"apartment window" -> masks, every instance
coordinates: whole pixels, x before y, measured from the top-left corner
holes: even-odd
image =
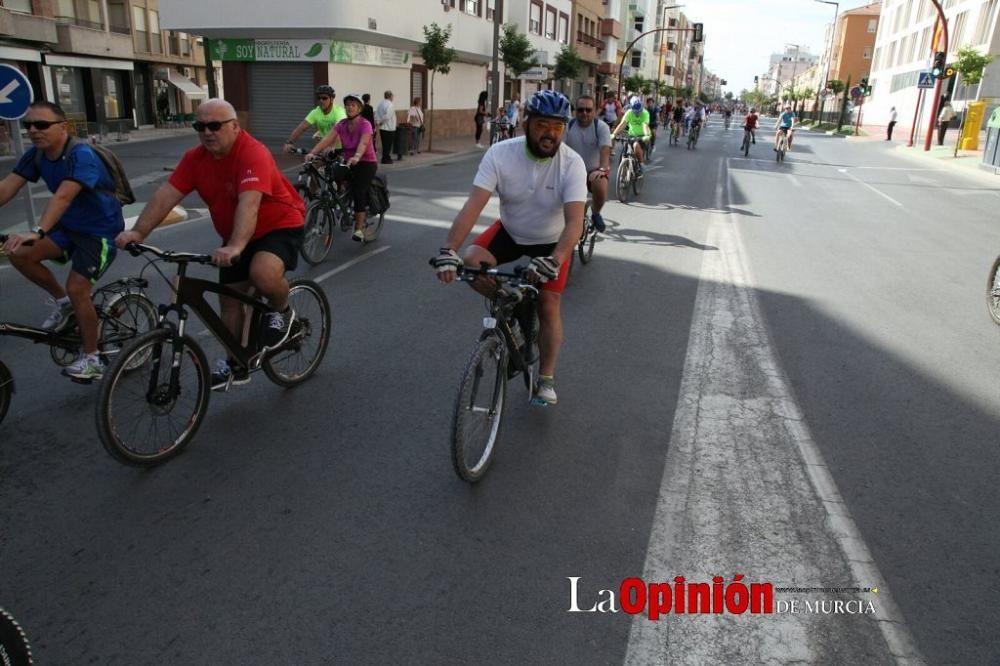
[[[642,64],[642,50],[633,50],[631,57],[631,66],[634,68],[641,68]]]
[[[134,36],[134,47],[137,52],[144,53],[149,52],[146,12],[144,7],[132,6],[132,12]]]
[[[486,0],[486,19],[490,21],[494,21],[496,0]]]
[[[886,63],[886,67],[892,67],[895,63],[896,50],[898,41],[893,41],[889,48],[889,53],[888,58]]]
[[[128,5],[122,0],[109,0],[108,4],[109,26],[111,31],[116,33],[128,35],[130,32],[128,18]]]
[[[907,49],[910,38],[907,36],[902,39],[898,52],[898,56],[895,64],[898,65],[904,62]]]
[[[982,3],[975,36],[974,44],[982,44],[986,43],[989,37],[988,31],[990,27],[990,22],[997,4],[997,0],[987,0]]]
[[[920,44],[918,51],[918,57],[924,57],[928,52],[931,32],[931,28],[927,26],[924,30],[921,37]]]
[[[953,24],[953,31],[949,36],[949,46],[954,49],[962,45],[966,21],[967,23],[968,12],[964,11],[957,16]]]
[[[644,24],[644,16],[636,16],[634,20],[634,26],[636,33],[642,33]]]
[[[159,15],[158,11],[153,10],[149,10],[150,44],[151,53],[158,54],[162,52],[162,45],[160,32]]]
[[[56,7],[57,18],[76,18],[76,13],[74,0],[58,0]]]
[[[543,8],[541,4],[532,3],[530,7],[529,24],[529,33],[541,35],[542,30],[541,21]]]
[[[180,54],[183,58],[191,55],[190,39],[188,34],[180,31],[177,35],[179,46]]]
[[[908,0],[907,4],[906,9],[905,19],[903,21],[903,25],[906,26],[910,25],[911,15],[914,3],[918,0]]]
[[[544,36],[548,39],[556,40],[556,22],[557,14],[555,9],[551,7],[546,7],[545,16],[545,27]]]
[[[880,66],[881,61],[882,47],[878,47],[875,51],[872,69],[874,70],[878,70]]]
[[[866,59],[871,59],[872,57],[872,47],[867,45],[864,49],[863,54],[863,58]]]
[[[676,27],[677,25],[677,19],[675,18],[670,18],[668,21],[668,27]]]
[[[31,0],[4,0],[0,5],[9,10],[15,12],[31,14],[32,12]]]
[[[480,0],[461,0],[460,5],[460,9],[465,13],[474,16],[480,16],[481,7],[480,4]]]
[[[877,33],[878,19],[870,19],[867,23],[867,32],[873,34]]]
[[[560,13],[559,17],[558,34],[558,41],[564,44],[569,44],[569,16],[565,14]]]
[[[895,13],[893,27],[893,31],[894,33],[899,31],[901,22],[902,16],[901,8],[896,8]]]

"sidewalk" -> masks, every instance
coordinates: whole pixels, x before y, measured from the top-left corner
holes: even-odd
[[[947,131],[943,145],[937,146],[937,131],[935,130],[930,150],[925,152],[926,127],[920,129],[919,136],[914,136],[914,146],[908,147],[910,128],[897,124],[894,129],[892,144],[898,154],[931,163],[940,168],[950,168],[989,176],[1000,174],[1000,168],[982,165],[986,135],[985,130],[980,132],[978,150],[959,150],[955,158],[955,144],[959,137],[959,129],[951,128]],[[868,136],[850,136],[846,139],[851,142],[866,141],[877,141],[886,142],[886,125],[862,125]]]
[[[183,128],[155,128],[134,130],[129,132],[128,139],[123,141],[111,140],[105,140],[102,144],[111,147],[118,145],[126,145],[130,143],[140,143],[160,139],[178,136],[192,136],[196,133],[189,127]],[[13,155],[2,155],[0,158],[0,167],[4,167],[15,164],[19,156]],[[26,149],[31,146],[30,142],[25,139],[24,144]]]

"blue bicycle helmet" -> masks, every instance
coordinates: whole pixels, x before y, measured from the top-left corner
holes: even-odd
[[[542,90],[531,95],[526,104],[525,109],[526,116],[535,116],[555,118],[566,122],[570,121],[570,104],[568,99],[559,92],[551,90]]]

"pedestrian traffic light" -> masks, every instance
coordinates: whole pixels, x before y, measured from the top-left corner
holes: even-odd
[[[932,76],[938,79],[944,78],[946,66],[946,53],[941,51],[934,53],[932,71],[931,69]]]
[[[693,36],[692,41],[696,43],[703,41],[703,23],[693,23]]]

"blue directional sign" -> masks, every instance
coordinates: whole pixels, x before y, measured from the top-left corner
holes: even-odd
[[[11,120],[16,120],[24,116],[33,100],[33,91],[29,80],[20,70],[13,66],[5,64],[0,64],[0,119]]]
[[[932,72],[928,71],[920,71],[918,77],[918,88],[925,88],[929,89],[934,87],[936,83],[936,80]]]

